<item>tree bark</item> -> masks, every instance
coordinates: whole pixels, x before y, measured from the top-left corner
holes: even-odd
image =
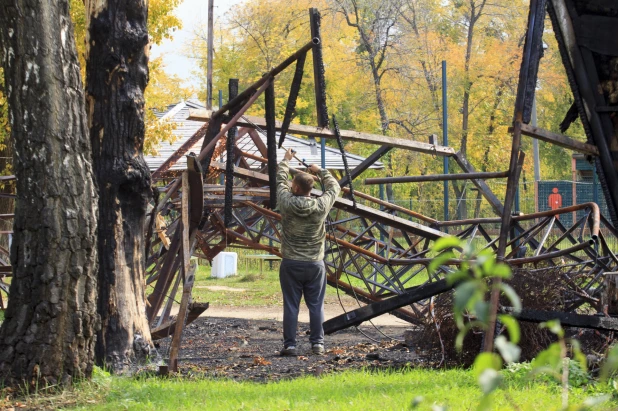
[[[98,335],[96,350],[97,363],[105,365],[116,372],[124,372],[127,366],[150,355],[152,348],[149,326],[145,312],[145,258],[144,241],[146,208],[151,196],[151,176],[143,157],[144,127],[144,90],[148,81],[148,59],[147,2],[142,0],[88,0],[86,4],[88,29],[86,50],[87,100],[95,175],[99,190],[99,294],[98,311],[101,316],[102,327]]]
[[[95,336],[98,319],[96,311],[96,228],[97,198],[92,175],[90,149],[82,83],[67,0],[50,1],[34,0],[4,0],[0,7],[0,40],[3,50],[3,63],[14,147],[14,170],[17,177],[17,196],[11,258],[13,269],[10,300],[0,334],[0,384],[68,384],[75,378],[89,377],[93,369]]]

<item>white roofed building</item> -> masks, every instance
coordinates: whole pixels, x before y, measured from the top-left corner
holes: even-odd
[[[205,122],[188,120],[189,109],[202,109],[206,107],[194,98],[169,106],[167,111],[156,114],[160,119],[174,122],[178,125],[173,132],[178,138],[171,144],[167,142],[161,142],[157,148],[157,154],[144,156],[151,172],[155,171],[204,125]],[[321,152],[319,142],[316,146],[315,140],[307,138],[301,138],[287,134],[284,144],[286,149],[292,148],[297,152],[296,156],[308,163],[321,164]],[[326,168],[330,170],[344,170],[343,159],[338,149],[327,146],[325,156]],[[237,140],[237,147],[244,152],[259,157],[265,157],[254,140],[248,133]],[[348,166],[351,171],[363,161],[364,157],[346,152]],[[178,161],[169,168],[170,172],[186,169],[186,159],[183,155]],[[199,139],[187,153],[199,154],[204,139]],[[265,131],[258,128],[257,135],[262,142],[262,151],[266,144],[266,136]],[[247,159],[251,168],[259,169],[263,163],[257,160]],[[277,150],[277,157],[278,161],[283,158],[286,151],[282,148]],[[384,169],[382,162],[376,162],[369,168],[374,169]],[[277,131],[277,141],[279,135]]]

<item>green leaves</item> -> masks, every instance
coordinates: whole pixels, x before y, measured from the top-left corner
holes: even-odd
[[[521,301],[515,290],[509,285],[504,283],[500,283],[500,288],[504,293],[510,301],[513,307],[515,313],[517,313],[521,312],[522,307],[521,305]]]
[[[502,368],[502,360],[500,356],[495,353],[491,353],[485,352],[478,355],[475,360],[472,366],[472,370],[474,377],[478,379],[484,371],[488,369],[492,369],[497,371]]]
[[[495,341],[495,345],[505,362],[509,363],[513,363],[518,361],[520,357],[521,352],[521,348],[515,344],[511,342],[509,342],[505,336],[499,335]]]
[[[547,328],[551,332],[560,338],[564,338],[564,331],[560,324],[559,320],[549,320],[551,321],[544,322],[539,325],[540,328]]]
[[[498,315],[498,319],[505,325],[509,334],[509,339],[516,345],[520,340],[520,336],[521,336],[519,324],[517,320],[510,315],[502,314],[503,315]]]

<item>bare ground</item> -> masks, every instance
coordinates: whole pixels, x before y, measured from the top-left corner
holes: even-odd
[[[355,329],[343,330],[326,337],[326,354],[322,356],[312,355],[308,338],[308,323],[300,322],[298,331],[299,357],[280,357],[279,352],[282,348],[282,323],[275,319],[234,318],[219,316],[221,312],[231,315],[242,313],[246,317],[265,317],[278,315],[274,310],[267,309],[235,308],[225,309],[207,310],[208,316],[201,317],[185,328],[179,356],[180,373],[186,376],[202,376],[264,382],[307,375],[318,375],[350,369],[373,368],[400,368],[410,366],[435,366],[436,353],[423,351],[417,347],[405,345],[403,332],[412,328],[408,325],[381,325],[377,327],[385,336],[370,325],[362,325],[360,329],[368,338]],[[170,337],[158,342],[159,352],[164,358],[168,358]]]

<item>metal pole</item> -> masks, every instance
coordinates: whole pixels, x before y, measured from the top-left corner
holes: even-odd
[[[219,97],[219,108],[222,107],[223,103],[223,94],[222,90],[220,90],[218,91]],[[221,173],[220,176],[220,185],[224,185],[225,178],[224,173]],[[223,157],[221,154],[220,161],[222,163],[224,162]]]
[[[210,110],[212,107],[212,85],[213,63],[213,42],[214,30],[213,26],[214,22],[214,18],[213,14],[214,8],[214,0],[208,0],[208,18],[207,51],[207,91],[206,108]]]
[[[448,147],[448,123],[447,100],[447,91],[446,62],[444,59],[442,62],[442,102],[443,107],[442,112],[443,116],[443,146]],[[448,189],[448,181],[444,181],[443,185],[444,195],[444,221],[449,221],[449,209],[448,204],[449,200]],[[443,161],[443,170],[444,174],[448,174],[448,158],[444,156]]]
[[[534,170],[534,181],[541,181],[540,170],[539,145],[538,139],[534,138],[532,139],[533,144]],[[537,127],[537,112],[536,97],[534,97],[532,110],[531,117],[531,124],[533,127]]]
[[[380,200],[384,201],[385,194],[384,185],[385,184],[380,184],[379,187],[379,196]],[[385,238],[383,233],[382,230],[379,230],[380,234],[380,241],[383,242],[384,242]],[[382,250],[380,250],[379,255],[382,256],[383,256]],[[383,209],[383,207],[380,207],[380,209]]]
[[[596,164],[593,163],[593,202],[597,204],[598,205],[599,204],[598,187],[598,181]]]
[[[322,169],[326,169],[326,163],[325,159],[326,153],[326,140],[323,136],[320,140],[321,144],[321,167]]]

